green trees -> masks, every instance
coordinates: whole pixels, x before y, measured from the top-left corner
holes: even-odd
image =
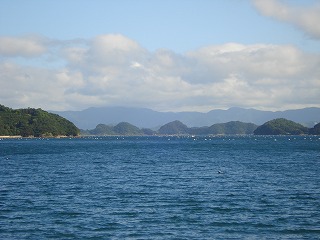
[[[165,135],[178,134],[187,134],[188,132],[188,127],[184,124],[181,122],[176,120],[176,121],[171,122],[166,124],[161,127],[160,128],[158,132],[161,134]]]
[[[267,122],[257,128],[254,132],[255,135],[297,135],[308,134],[308,128],[302,125],[289,120],[282,118],[278,118],[280,119],[275,119]]]
[[[33,108],[13,110],[2,105],[0,105],[0,136],[7,135],[9,136],[20,135],[24,137],[31,136],[39,137],[42,136],[56,136],[60,135],[67,136],[75,136],[79,135],[79,130],[74,124],[58,115],[47,112],[41,109],[33,109]]]
[[[111,126],[103,124],[98,124],[95,129],[84,131],[82,131],[82,134],[87,135],[97,135],[101,136],[114,135],[122,135],[131,136],[144,135],[144,131],[141,130],[137,127],[129,123],[125,122],[121,122],[115,126]]]
[[[195,127],[190,128],[181,122],[177,121],[170,122],[160,127],[158,131],[154,131],[150,129],[141,129],[127,122],[122,122],[115,126],[113,126],[102,124],[97,125],[95,129],[82,131],[82,135],[98,135],[102,136],[115,135],[131,136],[154,135],[244,135],[248,134],[263,135],[302,135],[309,134],[320,135],[320,123],[314,126],[314,128],[309,129],[300,124],[294,122],[283,118],[282,118],[269,121],[258,127],[258,126],[252,123],[246,123],[238,121],[233,121],[225,123],[218,123],[211,126]]]
[[[231,122],[213,124],[212,126],[208,127],[194,128],[190,128],[189,131],[190,134],[199,135],[225,135],[244,134],[252,134],[253,132],[257,127],[258,126],[252,123],[245,123],[238,121],[229,121]]]
[[[122,122],[115,126],[111,126],[103,124],[98,124],[95,129],[83,131],[82,132],[83,135],[101,135],[99,136],[108,135],[124,135],[128,136],[141,135],[185,135],[189,134],[196,135],[216,135],[220,134],[224,135],[233,134],[252,134],[257,127],[256,125],[251,123],[233,122],[223,123],[219,124],[215,124],[210,127],[190,128],[186,126],[186,125],[179,121],[174,121],[164,125],[160,127],[158,131],[154,131],[150,129],[140,129],[133,125],[126,122]]]
[[[313,128],[309,129],[309,134],[316,135],[320,135],[320,123],[316,124]]]
[[[237,121],[231,121],[231,122],[216,124],[212,125],[210,128],[210,133],[213,134],[227,134],[225,135],[232,134],[252,134],[253,132],[257,127],[258,126],[252,123],[245,123]]]

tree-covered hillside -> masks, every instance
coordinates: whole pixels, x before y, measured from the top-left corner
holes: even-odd
[[[253,132],[257,127],[257,125],[250,123],[245,123],[237,121],[233,121],[225,123],[213,124],[212,126],[208,127],[200,127],[188,128],[186,125],[179,121],[174,121],[167,124],[166,124],[159,129],[158,133],[163,135],[168,134],[168,135],[173,134],[181,134],[204,135],[224,135],[247,134],[252,134]]]
[[[320,123],[316,124],[313,128],[309,129],[309,134],[314,135],[320,135]]]
[[[283,118],[278,118],[280,119],[275,119],[267,122],[257,128],[254,132],[255,135],[297,135],[308,134],[309,130],[308,128],[303,126],[303,125],[297,123]]]
[[[232,122],[214,124],[210,127],[192,128],[188,131],[192,134],[201,135],[226,135],[245,134],[253,134],[253,132],[258,126],[252,123],[245,123],[238,121],[230,121]]]
[[[176,121],[171,122],[164,125],[159,128],[158,133],[163,135],[180,134],[188,134],[188,132],[189,128],[184,124],[181,122],[176,120]]]
[[[115,126],[111,126],[103,124],[98,124],[95,129],[89,130],[82,130],[82,135],[101,135],[99,136],[108,135],[143,135],[189,135],[187,134],[196,135],[214,135],[247,134],[252,134],[257,127],[257,125],[250,123],[237,122],[239,121],[217,124],[215,124],[210,127],[190,128],[186,126],[186,125],[179,121],[174,121],[166,124],[160,127],[158,131],[154,131],[150,129],[141,129],[131,124],[124,122],[120,123]]]
[[[131,136],[148,135],[152,135],[154,131],[149,131],[150,134],[146,134],[148,130],[146,129],[142,129],[142,130],[135,126],[129,123],[125,122],[121,122],[115,126],[111,126],[103,124],[98,124],[95,129],[82,131],[81,133],[84,135],[92,135],[103,136],[116,135]]]
[[[25,137],[30,136],[40,137],[41,136],[76,136],[79,134],[79,130],[74,124],[62,117],[56,114],[49,113],[41,109],[35,109],[31,108],[25,109],[20,109],[14,110],[10,108],[0,105],[0,136],[14,136],[16,135]]]
[[[102,124],[98,124],[95,129],[89,130],[81,130],[81,135],[98,135],[102,136],[115,135],[132,136],[155,135],[244,135],[248,134],[263,135],[294,135],[309,134],[320,135],[320,124],[315,125],[314,128],[309,129],[299,124],[292,121],[281,118],[282,119],[276,119],[269,121],[258,127],[258,126],[252,123],[246,123],[238,121],[233,121],[225,123],[214,124],[210,127],[206,126],[202,127],[194,127],[190,128],[183,123],[177,120],[166,124],[160,127],[158,131],[154,131],[150,129],[143,128],[141,129],[127,122],[122,122],[115,126],[113,126]]]

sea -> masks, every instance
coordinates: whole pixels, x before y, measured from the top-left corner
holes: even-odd
[[[173,239],[320,239],[320,136],[209,136],[205,137],[189,136],[119,137],[46,138],[0,139],[0,239]]]

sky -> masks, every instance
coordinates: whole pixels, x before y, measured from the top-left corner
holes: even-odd
[[[27,1],[11,0],[0,0],[0,104],[14,108],[30,107],[61,111],[66,110],[82,110],[90,107],[113,106],[141,107],[161,111],[194,111],[205,112],[215,109],[227,109],[231,107],[253,108],[272,111],[320,106],[320,0],[111,0],[31,0]]]

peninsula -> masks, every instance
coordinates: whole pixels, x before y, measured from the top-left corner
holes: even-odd
[[[80,131],[73,123],[66,119],[56,114],[50,113],[40,109],[29,108],[25,109],[16,109],[16,110],[0,105],[0,136],[10,137],[14,136],[29,137],[46,137],[69,136],[75,136],[79,135]]]

